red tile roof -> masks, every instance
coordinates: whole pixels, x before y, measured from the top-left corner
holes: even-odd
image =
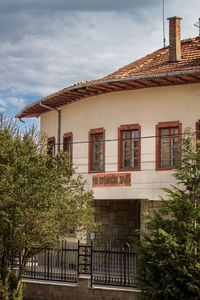
[[[112,79],[132,77],[136,76],[166,73],[177,72],[191,70],[200,69],[200,37],[186,39],[181,42],[181,59],[179,62],[169,63],[169,46],[160,49],[144,57],[121,68],[113,73],[102,78],[99,80],[107,80]]]
[[[160,49],[138,60],[123,67],[111,74],[99,79],[91,81],[78,83],[73,86],[64,89],[56,93],[46,97],[24,108],[16,117],[21,118],[25,117],[38,116],[48,111],[48,108],[42,107],[40,103],[54,108],[58,108],[60,107],[89,96],[128,89],[132,89],[150,87],[154,87],[166,85],[171,85],[193,83],[200,83],[200,37],[196,37],[181,41],[181,60],[177,62],[169,62],[169,46]]]

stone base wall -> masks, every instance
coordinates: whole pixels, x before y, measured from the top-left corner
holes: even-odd
[[[124,299],[129,300],[136,300],[139,293],[138,291],[125,290],[121,289],[97,288],[93,288],[89,287],[90,280],[83,278],[79,278],[78,284],[75,286],[69,286],[57,283],[58,284],[53,284],[50,282],[46,283],[39,283],[35,282],[33,283],[29,282],[25,282],[26,286],[24,292],[24,300],[95,300],[120,300]]]
[[[95,231],[95,238],[94,240],[95,246],[102,246],[107,242],[111,241],[114,246],[121,246],[126,242],[130,242],[135,230],[140,228],[140,202],[137,200],[95,200],[95,220],[99,224]]]

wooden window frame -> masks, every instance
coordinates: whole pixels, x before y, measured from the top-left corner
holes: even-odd
[[[55,137],[53,136],[54,137],[49,137],[47,141],[47,142],[48,147],[51,143],[52,145],[53,143],[54,147],[53,155],[55,155]],[[47,150],[47,154],[50,155],[50,152],[48,148]]]
[[[170,121],[168,122],[159,122],[156,126],[156,170],[159,171],[172,170],[176,168],[174,167],[165,167],[167,168],[160,167],[161,161],[161,141],[160,130],[163,129],[178,128],[179,142],[179,166],[181,166],[181,147],[182,135],[181,137],[182,131],[182,124],[178,121]]]
[[[105,129],[103,128],[97,128],[95,129],[90,129],[89,133],[88,154],[88,173],[104,173],[105,171]],[[92,170],[93,160],[93,146],[92,135],[103,134],[103,169],[101,170]]]
[[[72,163],[73,155],[73,133],[71,132],[67,132],[69,133],[65,133],[63,136],[63,151],[65,151],[68,149],[65,149],[65,139],[69,139],[70,137],[70,158],[69,156],[70,163]]]
[[[129,124],[127,125],[120,125],[120,127],[118,129],[118,171],[140,171],[141,169],[141,126],[138,124]],[[138,167],[136,168],[124,168],[122,167],[123,153],[123,148],[122,143],[123,141],[122,136],[122,132],[125,131],[132,131],[134,130],[138,130]]]

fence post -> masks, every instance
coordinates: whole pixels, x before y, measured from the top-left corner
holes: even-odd
[[[123,277],[123,272],[122,274],[123,270],[122,266],[123,260],[123,256],[122,249],[122,245],[120,248],[120,253],[119,251],[120,255],[120,266],[121,280],[121,285],[122,287]]]
[[[79,263],[80,257],[80,240],[78,240],[78,278],[80,274],[79,271],[80,265],[79,267],[80,261]]]
[[[123,252],[124,260],[124,286],[126,286],[126,251],[124,248]]]
[[[109,250],[108,255],[108,263],[109,271],[108,269],[109,274],[108,272],[109,278],[109,285],[111,282],[111,264],[112,266],[111,261],[112,258],[111,253],[111,243],[109,243],[109,247],[108,250],[109,248],[108,252]]]
[[[47,267],[47,277],[49,281],[49,249],[48,251],[48,255],[47,256],[48,260]]]
[[[107,282],[107,243],[105,243],[105,282]]]
[[[91,286],[92,288],[93,280],[93,242],[91,239],[91,260],[90,258],[91,265],[90,270],[91,268],[91,273],[90,271],[91,275],[90,273],[91,279]]]
[[[52,280],[53,266],[53,262],[52,253],[52,249],[51,251],[51,271],[50,269],[51,276],[51,280]]]
[[[32,278],[34,274],[33,271],[33,256],[32,254],[31,261],[31,276]]]
[[[128,254],[127,261],[128,259],[127,265],[128,279],[128,287],[130,283],[130,258],[132,258],[132,252],[129,244],[128,246]]]
[[[61,279],[63,282],[63,266],[64,262],[63,255],[63,241],[62,239],[61,246]]]
[[[36,276],[36,255],[34,255],[34,261],[33,259],[34,263],[34,279]]]
[[[64,278],[66,278],[66,274],[67,262],[67,253],[71,253],[69,252],[71,251],[67,252],[67,249],[68,243],[65,239],[64,250]]]

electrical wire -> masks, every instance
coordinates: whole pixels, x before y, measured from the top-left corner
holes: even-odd
[[[143,136],[138,138],[124,139],[120,138],[120,139],[116,138],[110,139],[101,140],[107,142],[113,142],[113,141],[117,142],[117,141],[146,139],[157,138],[163,138],[170,137],[174,138],[185,135],[185,133],[179,133],[175,134],[159,135]],[[149,168],[147,169],[142,169],[138,171],[130,170],[131,171],[127,170],[121,172],[145,172],[154,171],[157,169],[153,168]],[[156,164],[156,160],[147,160],[141,162],[141,166],[149,164]],[[73,145],[82,144],[87,144],[92,142],[90,141],[77,141],[75,142],[70,142],[70,144],[75,144]],[[74,163],[75,167],[88,167],[88,162],[84,163]],[[118,161],[108,162],[104,165],[109,166],[113,166],[117,167]],[[157,155],[155,154],[157,153],[153,152],[146,153],[148,152],[144,153],[140,153],[141,158],[143,156],[150,155],[148,156]],[[73,160],[87,159],[88,161],[88,156],[82,156],[78,157],[73,157]],[[105,156],[106,160],[108,158],[118,158],[118,154],[114,154],[116,155],[111,155]],[[90,174],[88,171],[77,171],[78,174],[83,175]],[[119,172],[121,171],[115,170],[106,170],[105,172],[106,174],[111,173]],[[152,182],[152,184],[157,184],[155,183],[162,184],[167,184],[172,182]],[[137,184],[150,184],[149,182],[147,183],[144,182],[140,183]],[[59,143],[61,145],[68,144],[66,143]],[[170,153],[170,151],[166,151],[165,154]],[[197,134],[197,131],[194,131],[193,134]],[[55,145],[58,145],[58,143],[55,143]],[[168,170],[170,171],[174,170],[172,169],[173,170]],[[103,170],[102,173],[104,173]],[[136,184],[138,183],[133,183]]]
[[[132,140],[137,141],[142,139],[159,138],[163,138],[170,137],[174,138],[185,135],[185,133],[177,133],[179,134],[175,134],[159,135],[143,136],[142,136],[138,138],[120,138],[104,139],[100,140],[103,142],[107,142],[122,141]],[[88,141],[89,140],[85,141],[74,141],[70,142],[70,144],[85,144],[92,143],[92,141]],[[55,143],[55,145],[61,145],[68,144],[68,143]],[[190,133],[192,134],[196,134],[200,132],[198,131],[194,131]]]

